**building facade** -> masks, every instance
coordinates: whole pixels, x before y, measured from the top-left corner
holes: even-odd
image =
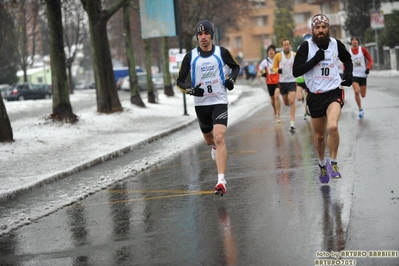
[[[255,4],[253,9],[248,17],[243,19],[240,23],[241,30],[227,33],[223,45],[229,48],[232,53],[239,61],[258,62],[266,55],[265,50],[270,44],[275,44],[278,48],[278,44],[273,43],[274,35],[274,25],[276,5],[274,0],[254,0]],[[330,21],[330,35],[345,42],[349,42],[350,36],[347,35],[344,29],[344,25],[346,18],[345,5],[345,1],[341,0],[293,0],[294,19],[295,25],[294,36],[302,36],[307,33],[311,33],[310,26],[310,19],[316,14],[321,13],[326,14]]]

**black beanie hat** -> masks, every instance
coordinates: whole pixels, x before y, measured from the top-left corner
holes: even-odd
[[[198,21],[196,28],[196,36],[198,36],[198,33],[202,31],[206,31],[209,32],[213,39],[214,34],[214,30],[213,26],[211,22],[207,20],[203,20],[199,22]],[[197,38],[198,40],[198,37]]]

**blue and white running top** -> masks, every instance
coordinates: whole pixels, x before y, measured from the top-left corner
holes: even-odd
[[[227,104],[228,102],[226,89],[224,85],[225,77],[224,71],[224,67],[225,63],[222,59],[220,46],[215,46],[215,51],[211,56],[205,57],[201,57],[196,47],[191,52],[191,62],[190,62],[192,71],[191,76],[192,87],[197,86],[201,81],[200,87],[204,89],[204,93],[203,97],[194,97],[194,102],[195,106],[200,106],[220,104]]]

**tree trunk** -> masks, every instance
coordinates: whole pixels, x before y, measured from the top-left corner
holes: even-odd
[[[113,67],[111,58],[110,49],[107,33],[107,23],[111,12],[101,9],[101,1],[95,0],[85,1],[81,0],[88,15],[89,20],[90,38],[92,50],[93,67],[96,81],[97,111],[101,113],[113,113],[122,111],[122,107],[118,96],[116,84],[114,78]],[[122,6],[123,1],[120,1],[113,3],[119,6],[118,8]]]
[[[46,4],[50,39],[50,53],[52,77],[53,105],[53,112],[50,117],[55,120],[74,123],[78,120],[76,115],[73,113],[69,97],[69,93],[67,85],[66,58],[64,50],[63,31],[62,21],[61,0],[45,0]]]
[[[156,103],[156,97],[152,80],[152,74],[151,67],[152,63],[151,56],[151,43],[150,39],[144,39],[145,57],[146,64],[146,68],[147,76],[146,74],[147,83],[148,91],[147,89],[148,97],[148,102],[151,103]]]
[[[163,67],[163,71],[164,87],[164,91],[165,95],[170,96],[174,96],[174,93],[173,88],[171,82],[171,78],[169,68],[169,62],[168,43],[168,37],[162,37],[162,47]]]
[[[68,58],[66,62],[67,62],[67,83],[69,94],[73,94],[74,92],[74,86],[72,76],[72,72],[71,67],[72,69],[72,63],[73,59],[72,58]]]
[[[140,96],[138,82],[137,75],[135,67],[135,60],[133,48],[132,35],[131,37],[130,22],[129,5],[125,4],[123,7],[123,20],[124,30],[125,42],[127,58],[127,62],[129,69],[129,76],[131,99],[131,103],[136,105],[140,107],[146,107]]]
[[[13,141],[13,133],[9,118],[4,104],[2,97],[0,93],[0,142],[9,142]]]

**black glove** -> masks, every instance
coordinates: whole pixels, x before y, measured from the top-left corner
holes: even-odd
[[[352,74],[350,73],[345,73],[344,71],[342,78],[343,81],[341,83],[342,86],[348,86],[348,87],[352,85]]]
[[[267,76],[267,72],[266,71],[262,71],[261,76],[262,77],[266,77]]]
[[[200,88],[200,85],[195,86],[197,87],[187,89],[187,93],[190,95],[199,97],[203,97],[204,91],[204,89]]]
[[[325,57],[324,50],[320,48],[318,49],[320,50],[318,50],[313,58],[317,61],[317,63],[325,59]]]
[[[282,69],[280,69],[282,68],[278,69],[278,73],[281,74],[282,74]]]
[[[224,85],[227,89],[231,91],[232,90],[234,89],[235,80],[232,78],[228,78],[230,79],[226,79],[224,83]]]
[[[368,75],[370,70],[368,69],[366,69],[365,71],[365,75],[366,73]]]

